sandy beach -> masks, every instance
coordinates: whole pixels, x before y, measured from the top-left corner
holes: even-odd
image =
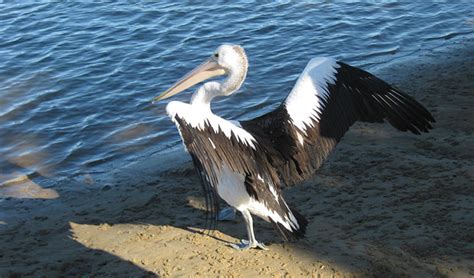
[[[83,182],[65,181],[73,189],[45,188],[37,177],[25,177],[1,186],[2,193],[8,195],[8,187],[25,184],[38,190],[29,198],[18,198],[14,195],[0,202],[0,277],[45,276],[121,276],[125,277],[180,276],[188,277],[219,276],[253,277],[257,276],[298,277],[474,277],[474,41],[462,41],[454,45],[430,52],[417,60],[401,61],[382,68],[375,73],[414,97],[429,109],[437,121],[431,133],[418,136],[397,131],[389,125],[359,123],[353,126],[324,165],[310,181],[284,191],[286,200],[310,220],[306,239],[285,244],[268,223],[257,219],[255,226],[257,238],[267,244],[269,250],[236,251],[225,244],[247,237],[245,227],[240,215],[233,222],[221,222],[210,236],[201,234],[205,219],[201,189],[190,160],[182,150],[155,157],[112,171],[106,178],[98,179],[92,176]]]

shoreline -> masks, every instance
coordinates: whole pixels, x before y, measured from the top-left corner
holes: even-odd
[[[68,186],[55,186],[57,197],[48,199],[21,199],[10,197],[0,202],[0,276],[30,275],[67,276],[87,273],[95,275],[149,276],[232,275],[236,276],[303,275],[374,277],[387,276],[437,276],[460,277],[474,275],[474,215],[474,166],[474,95],[474,42],[470,40],[429,52],[414,62],[404,60],[379,68],[375,74],[412,95],[432,112],[437,122],[430,133],[420,136],[399,132],[387,124],[357,124],[352,127],[314,178],[301,185],[285,190],[285,198],[310,220],[306,240],[284,244],[269,224],[257,219],[255,224],[256,236],[268,245],[269,251],[252,250],[241,252],[226,246],[225,242],[235,242],[247,235],[239,215],[236,221],[220,223],[211,237],[197,233],[204,225],[205,217],[202,211],[202,194],[190,160],[179,145],[180,151],[171,150],[129,165],[83,183],[65,180]],[[40,188],[49,189],[36,179],[30,180]]]

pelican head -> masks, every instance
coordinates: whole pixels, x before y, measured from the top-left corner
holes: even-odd
[[[168,98],[181,92],[201,82],[217,76],[228,75],[227,79],[220,83],[218,95],[229,95],[239,89],[245,79],[248,67],[248,61],[244,49],[238,45],[229,45],[225,44],[218,47],[211,56],[200,65],[188,73],[162,94],[154,98],[152,102],[156,102]]]

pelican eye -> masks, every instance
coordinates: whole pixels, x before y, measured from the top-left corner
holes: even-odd
[[[218,53],[214,53],[213,57],[214,56],[216,58],[220,57],[219,56],[219,54]]]

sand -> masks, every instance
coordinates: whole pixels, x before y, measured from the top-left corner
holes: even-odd
[[[433,132],[420,136],[399,132],[387,124],[357,124],[349,131],[330,158],[311,180],[284,191],[286,199],[310,220],[306,239],[284,244],[269,223],[257,220],[255,226],[257,238],[267,244],[269,251],[254,250],[238,251],[225,245],[247,236],[240,214],[235,221],[219,223],[218,228],[211,236],[200,234],[204,225],[203,200],[198,181],[188,157],[181,151],[157,156],[110,172],[106,178],[87,177],[83,182],[65,180],[63,185],[44,189],[38,177],[27,181],[29,185],[39,189],[39,195],[21,199],[14,195],[0,202],[0,277],[37,276],[187,276],[249,276],[384,277],[423,276],[446,277],[472,277],[474,272],[474,45],[472,40],[457,43],[439,50],[434,50],[416,60],[406,60],[378,69],[377,74],[413,95],[432,112],[437,121]]]

